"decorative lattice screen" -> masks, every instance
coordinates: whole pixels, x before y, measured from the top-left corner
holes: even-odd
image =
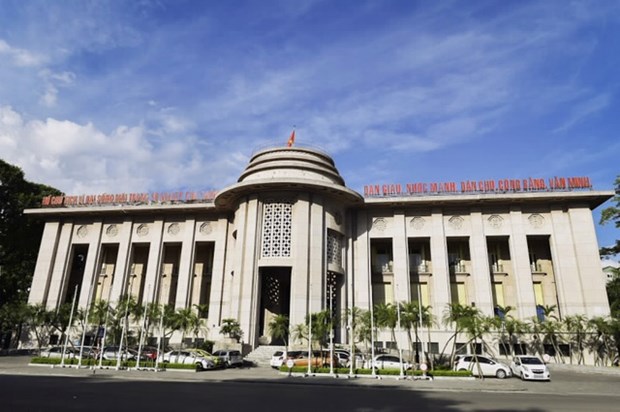
[[[291,237],[292,215],[292,202],[288,201],[268,201],[264,203],[262,245],[262,257],[290,257],[291,253]]]
[[[340,234],[336,232],[330,230],[327,234],[327,262],[342,267],[342,242]]]

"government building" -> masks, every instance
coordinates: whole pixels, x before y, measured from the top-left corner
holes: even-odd
[[[42,207],[25,212],[46,222],[29,298],[30,304],[43,303],[49,310],[71,301],[77,289],[77,305],[83,308],[100,299],[115,304],[128,293],[140,302],[166,304],[179,308],[208,307],[206,338],[218,342],[223,319],[236,319],[241,326],[246,352],[270,343],[267,325],[276,314],[288,315],[291,325],[303,324],[308,314],[330,309],[336,314],[354,306],[366,310],[377,304],[416,301],[430,308],[438,322],[424,337],[426,348],[434,353],[451,337],[452,328],[440,322],[448,305],[455,302],[474,307],[490,317],[512,306],[511,316],[523,320],[544,316],[541,308],[555,306],[559,319],[571,315],[606,316],[610,313],[600,261],[592,211],[614,195],[612,191],[593,191],[588,178],[564,178],[366,185],[362,194],[348,188],[330,156],[319,149],[293,146],[271,148],[255,152],[236,183],[215,193],[129,194],[89,196],[62,196],[45,199]],[[389,330],[382,330],[374,345],[385,348],[396,347]],[[334,342],[345,345],[349,342],[346,323],[335,326]],[[398,346],[408,347],[405,331],[396,334]],[[171,336],[171,344],[180,342],[181,333]]]

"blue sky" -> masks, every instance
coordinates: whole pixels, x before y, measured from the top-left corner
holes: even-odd
[[[0,158],[23,168],[29,180],[50,184],[70,194],[220,189],[235,181],[256,149],[270,145],[284,145],[294,125],[298,143],[322,148],[332,155],[348,186],[361,192],[365,184],[566,176],[590,176],[596,189],[612,190],[620,153],[619,125],[620,1],[388,1],[303,0],[207,1],[56,1],[0,0]],[[597,228],[600,244],[610,245],[619,235],[614,227]]]

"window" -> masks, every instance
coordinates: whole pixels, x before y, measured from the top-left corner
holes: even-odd
[[[536,305],[544,306],[544,299],[543,286],[541,282],[534,282],[533,284],[534,288],[535,300]]]
[[[460,304],[465,306],[468,305],[468,301],[466,291],[466,287],[464,282],[452,282],[451,285],[451,294],[452,302],[457,302]]]
[[[430,294],[429,287],[428,283],[425,282],[421,283],[411,283],[411,296],[412,296],[411,300],[420,302],[424,306],[430,306]]]

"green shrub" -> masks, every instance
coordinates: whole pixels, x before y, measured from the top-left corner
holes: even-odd
[[[437,370],[427,371],[427,375],[437,376],[460,377],[469,377],[473,374],[469,371]],[[387,376],[396,376],[400,375],[400,369],[381,369],[376,371],[376,375]],[[355,375],[372,375],[372,369],[362,369],[361,368],[352,370]],[[330,367],[316,367],[311,369],[311,373],[330,373]],[[308,369],[307,366],[295,366],[290,371],[294,373],[307,373]],[[405,376],[422,376],[423,372],[420,370],[416,370],[412,371],[404,371]],[[334,368],[334,374],[350,374],[350,369],[348,368]],[[289,371],[288,367],[282,366],[279,371],[288,373]]]

